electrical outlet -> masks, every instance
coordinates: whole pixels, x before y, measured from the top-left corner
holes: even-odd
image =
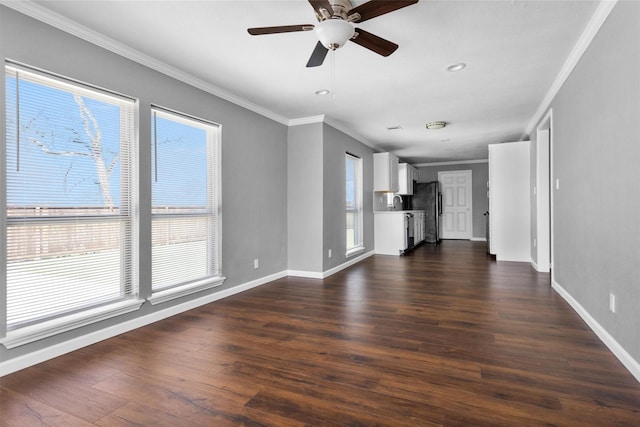
[[[328,257],[331,258],[332,256],[332,249],[329,249],[328,252]]]
[[[609,310],[613,313],[617,312],[616,311],[616,298],[614,294],[610,292],[609,297]]]
[[[254,269],[258,269],[259,267],[259,259],[254,259]]]

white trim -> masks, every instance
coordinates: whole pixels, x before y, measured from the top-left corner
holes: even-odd
[[[478,159],[476,160],[472,160],[450,161],[426,163],[413,164],[414,167],[437,166],[457,165],[466,164],[488,163],[488,159]]]
[[[291,119],[287,122],[288,126],[296,126],[317,123],[324,123],[343,133],[372,148],[377,150],[379,147],[364,138],[338,121],[326,115],[316,115],[318,116],[313,116]]]
[[[227,277],[216,277],[214,278],[209,278],[179,286],[173,287],[165,290],[161,290],[152,294],[147,300],[153,305],[159,304],[188,295],[216,287],[221,286]]]
[[[541,271],[538,266],[536,262],[532,259],[530,259],[530,263],[533,268],[538,272],[542,272]]]
[[[175,315],[210,303],[268,283],[286,276],[287,272],[284,271],[267,276],[218,292],[198,298],[173,306],[124,322],[50,346],[4,362],[0,362],[0,377],[34,365],[95,343]]]
[[[316,116],[312,116],[292,119],[288,120],[288,121],[287,125],[291,127],[292,126],[296,126],[317,123],[323,123],[325,118],[325,115],[318,115]]]
[[[550,273],[550,270],[545,270],[540,268],[536,262],[532,259],[530,259],[530,263],[531,265],[537,272],[542,273]]]
[[[640,383],[640,363],[633,358],[606,330],[603,326],[598,323],[569,293],[556,282],[552,279],[552,288],[561,296],[565,299],[578,314],[596,334],[599,338],[630,372]]]
[[[618,0],[602,0],[577,42],[543,100],[519,139],[523,140],[527,139],[559,91],[562,86],[573,70],[616,4]]]
[[[486,238],[478,237],[472,237],[470,240],[470,241],[474,241],[485,242],[487,241]]]
[[[298,270],[287,270],[287,276],[297,277],[308,278],[316,279],[320,279],[324,278],[323,273],[321,272],[308,271]]]
[[[552,227],[552,211],[551,200],[553,195],[552,184],[552,169],[551,162],[553,109],[549,109],[536,128],[536,133],[535,138],[536,144],[535,157],[536,161],[535,182],[536,192],[534,196],[536,201],[536,234],[537,244],[533,249],[536,254],[536,270],[542,272],[550,272],[553,234]],[[543,148],[546,150],[546,156],[541,156],[541,152]],[[543,185],[545,180],[548,180],[547,185]],[[546,132],[546,137],[541,136]]]
[[[335,119],[325,115],[324,122],[335,129],[349,136],[367,146],[375,150],[379,150],[379,147],[361,136],[351,129],[347,127]]]
[[[81,25],[48,9],[37,4],[30,0],[15,1],[9,0],[0,0],[0,4],[4,5],[10,8],[98,46],[180,81],[273,120],[287,126],[289,120],[282,116],[264,107],[260,106],[176,68],[110,38],[87,27]]]
[[[288,276],[308,278],[319,279],[324,279],[359,262],[375,254],[375,251],[371,251],[351,259],[335,267],[330,269],[323,272],[319,272],[296,270],[288,270],[287,273]]]
[[[323,273],[323,279],[330,276],[355,264],[375,254],[375,251],[371,251],[351,259],[331,269],[327,270]]]
[[[84,326],[131,312],[138,310],[145,301],[141,299],[129,299],[121,301],[92,309],[60,317],[47,321],[10,331],[6,335],[0,342],[5,348],[10,349]]]
[[[345,256],[347,259],[351,257],[364,251],[365,249],[365,247],[361,245],[357,246],[355,246],[355,247],[347,251],[346,250]]]

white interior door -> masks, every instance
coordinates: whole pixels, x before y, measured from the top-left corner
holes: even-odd
[[[442,171],[438,173],[438,180],[440,181],[442,197],[441,235],[443,239],[472,239],[472,174],[471,170],[465,170],[463,171]]]

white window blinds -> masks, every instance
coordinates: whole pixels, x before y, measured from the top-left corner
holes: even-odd
[[[135,293],[132,277],[131,257],[132,239],[132,176],[134,129],[134,100],[19,66],[7,65],[5,81],[6,99],[6,264],[6,322],[8,330],[126,298]]]
[[[219,127],[214,124],[177,113],[158,108],[152,108],[152,143],[153,155],[152,178],[152,289],[154,293],[165,289],[198,283],[206,283],[220,276],[219,153],[220,148]]]

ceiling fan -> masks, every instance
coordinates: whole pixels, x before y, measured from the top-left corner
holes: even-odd
[[[314,31],[319,41],[316,45],[306,66],[311,67],[321,66],[329,50],[335,50],[341,47],[349,40],[385,57],[390,55],[397,49],[398,45],[359,28],[354,28],[354,23],[359,23],[416,3],[419,0],[371,0],[354,8],[348,0],[308,0],[314,9],[319,23],[315,26],[311,24],[251,28],[247,31],[252,35],[258,35],[305,31]]]

